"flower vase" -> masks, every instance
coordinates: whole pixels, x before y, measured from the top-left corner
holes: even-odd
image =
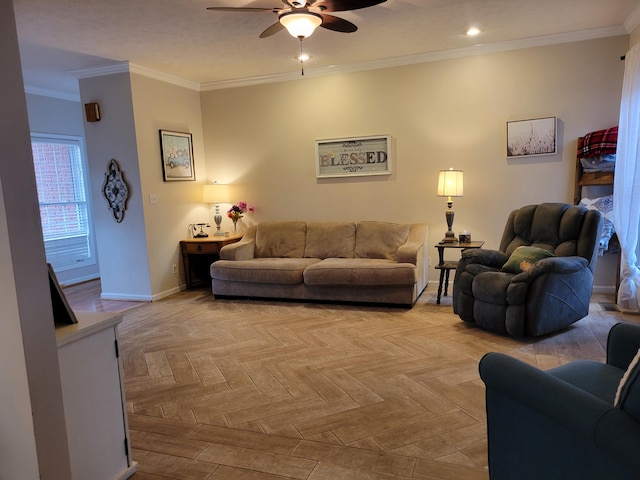
[[[232,219],[233,223],[233,231],[235,235],[237,232],[237,225],[238,219],[234,218]]]

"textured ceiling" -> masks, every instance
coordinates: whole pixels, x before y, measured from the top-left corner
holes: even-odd
[[[278,18],[272,12],[250,13],[207,11],[207,6],[279,7],[279,0],[14,0],[25,85],[33,87],[77,94],[77,78],[69,72],[127,62],[205,86],[245,79],[285,76],[301,71],[294,57],[299,53],[300,43],[285,31],[262,40],[257,36]],[[638,23],[633,20],[640,15],[639,0],[388,0],[384,3],[369,8],[335,14],[358,25],[358,32],[346,34],[320,28],[304,42],[304,50],[313,57],[306,65],[307,74],[357,64],[388,65],[402,57],[461,51],[480,44],[483,48],[548,36],[576,39],[628,33]],[[464,33],[470,25],[478,26],[484,32],[476,38],[467,38]]]

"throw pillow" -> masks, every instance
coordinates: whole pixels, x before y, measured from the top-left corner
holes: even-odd
[[[633,415],[633,412],[638,410],[640,402],[640,386],[637,381],[640,371],[640,348],[629,365],[619,384],[614,401],[614,406],[622,409]],[[637,419],[637,415],[634,415]]]
[[[506,272],[516,274],[520,273],[529,269],[538,261],[545,258],[553,257],[556,255],[552,252],[541,248],[526,246],[521,246],[516,248],[502,268],[502,272]]]

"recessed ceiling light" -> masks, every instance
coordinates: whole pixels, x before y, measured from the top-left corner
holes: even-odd
[[[467,30],[466,35],[469,36],[475,36],[481,33],[480,29],[476,27],[471,27]]]

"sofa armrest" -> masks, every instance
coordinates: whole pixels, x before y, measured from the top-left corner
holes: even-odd
[[[220,259],[225,260],[246,260],[254,258],[255,246],[255,242],[257,227],[252,225],[247,231],[240,241],[232,244],[225,245],[220,252]]]
[[[398,248],[396,256],[396,261],[399,263],[410,263],[414,265],[418,264],[419,255],[422,251],[424,247],[424,243],[419,243],[406,243]]]
[[[487,390],[492,390],[501,395],[510,397],[528,408],[536,411],[560,425],[587,438],[591,438],[601,416],[614,407],[600,399],[564,381],[521,361],[504,354],[492,352],[487,354],[481,359],[479,368],[481,377],[486,386]],[[486,408],[492,407],[488,403]]]
[[[622,323],[618,323],[612,327],[609,333],[607,343],[607,363],[622,369],[625,371],[640,348],[640,326]]]
[[[418,295],[426,288],[428,281],[428,256],[425,252],[424,246],[427,241],[429,228],[427,224],[421,223],[411,224],[411,226],[406,243],[400,246],[396,253],[396,261],[399,263],[409,263],[416,266],[416,273],[417,291]]]
[[[235,261],[240,260],[245,260],[254,258],[255,242],[254,240],[244,240],[244,239],[239,242],[233,244],[225,245],[220,251],[220,260],[231,260]]]

